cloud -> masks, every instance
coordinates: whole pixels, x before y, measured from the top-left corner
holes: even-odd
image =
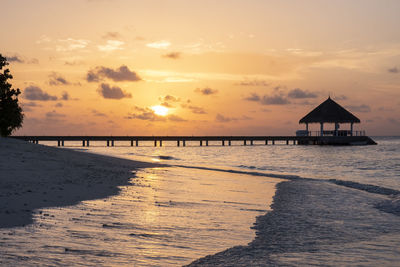
[[[263,97],[260,101],[261,104],[264,105],[283,105],[290,104],[290,102],[286,97],[282,95],[277,94],[275,95],[270,96],[264,95]]]
[[[142,79],[134,72],[129,70],[129,68],[125,65],[121,65],[118,69],[114,70],[103,66],[99,66],[94,69],[88,71],[86,79],[89,82],[98,82],[103,79],[106,78],[110,79],[116,82],[123,81],[139,81]]]
[[[197,88],[195,91],[195,92],[200,93],[203,95],[210,95],[215,94],[219,91],[218,90],[207,87],[205,88]]]
[[[25,88],[24,93],[24,98],[29,100],[46,101],[54,101],[58,99],[57,96],[50,95],[44,91],[40,88],[36,86],[29,86]]]
[[[58,42],[59,43],[56,47],[56,51],[61,52],[67,52],[86,48],[89,43],[89,41],[88,40],[78,39],[68,38],[66,39],[59,39]]]
[[[388,71],[390,73],[395,73],[395,74],[400,72],[398,68],[396,67],[392,67],[394,68],[389,68]]]
[[[177,59],[181,58],[181,53],[179,52],[172,52],[162,55],[162,57],[172,59]]]
[[[148,107],[143,108],[136,106],[135,107],[136,113],[133,113],[124,118],[129,119],[136,119],[148,121],[165,121],[180,122],[184,122],[188,120],[186,120],[177,115],[171,114],[165,117],[157,115],[153,112],[155,111]]]
[[[204,108],[198,106],[192,105],[183,104],[181,105],[184,109],[185,108],[189,109],[192,113],[197,114],[207,114],[207,113],[204,109]]]
[[[371,110],[370,106],[363,104],[362,105],[354,106],[347,106],[345,107],[354,112],[362,112],[366,113],[371,111]]]
[[[35,102],[25,102],[21,104],[24,106],[35,107],[39,107],[42,105],[39,105]]]
[[[28,112],[33,111],[34,106],[35,107],[39,107],[42,105],[39,105],[35,102],[22,102],[21,105],[24,112]]]
[[[104,39],[120,39],[122,37],[120,33],[116,32],[108,32],[101,37]]]
[[[45,115],[47,119],[55,120],[59,120],[58,119],[66,117],[66,115],[64,114],[58,113],[54,110],[50,112],[47,112]]]
[[[103,83],[101,83],[97,91],[101,95],[107,99],[115,99],[130,98],[133,96],[129,93],[125,92],[119,87],[113,86],[112,88],[109,84]]]
[[[347,96],[343,95],[338,95],[340,96],[335,96],[334,99],[337,100],[346,100],[349,98]]]
[[[98,111],[94,109],[93,108],[92,113],[94,116],[102,117],[106,117],[108,116],[104,113]]]
[[[168,48],[171,44],[169,41],[161,40],[163,41],[159,41],[146,44],[147,47],[158,49],[164,49]]]
[[[175,107],[173,105],[167,102],[163,102],[159,105],[166,107],[171,108]]]
[[[188,121],[176,115],[172,114],[167,116],[168,120],[176,122],[183,122]]]
[[[167,95],[163,97],[162,96],[160,97],[159,98],[160,101],[164,101],[160,104],[166,107],[170,107],[170,108],[174,106],[169,102],[179,102],[182,100],[178,97],[176,97],[171,95]]]
[[[224,115],[218,113],[216,116],[216,121],[219,122],[220,122],[224,123],[238,120],[238,119],[233,117],[229,117],[223,116]]]
[[[316,98],[317,96],[318,95],[312,92],[306,91],[308,90],[303,90],[299,88],[295,88],[288,92],[288,96],[289,98],[298,99],[312,98]]]
[[[120,50],[124,49],[122,47],[125,43],[123,41],[115,40],[107,40],[106,44],[104,45],[99,45],[97,46],[100,52],[101,51],[111,51]]]
[[[240,82],[236,85],[245,86],[252,86],[256,87],[265,86],[269,86],[270,84],[264,80],[260,80],[256,79],[252,80],[247,80],[247,79],[245,80]]]
[[[55,72],[54,72],[49,75],[49,85],[55,86],[62,85],[69,85],[70,83],[63,77]]]
[[[81,65],[84,63],[81,61],[66,61],[65,60],[64,65],[71,66]]]
[[[12,62],[20,63],[24,63],[24,60],[22,59],[18,56],[13,56],[9,57],[6,57],[7,61],[11,63]]]
[[[180,98],[170,95],[166,95],[164,98],[165,101],[169,101],[178,102],[180,101]]]
[[[65,100],[66,101],[70,100],[70,96],[69,96],[68,92],[65,91],[62,93],[61,100]]]
[[[30,64],[39,64],[39,60],[35,58],[30,59],[27,63]]]
[[[33,64],[37,64],[39,63],[38,59],[34,58],[33,58],[29,60],[24,59],[20,56],[16,55],[12,56],[7,56],[6,58],[8,62],[13,63],[13,62],[15,63],[19,63],[23,64],[21,63]]]
[[[379,107],[378,109],[379,111],[392,112],[395,110],[389,107]]]
[[[135,110],[139,111],[137,112],[139,113],[133,113],[124,118],[129,119],[136,119],[150,121],[165,121],[166,119],[165,117],[159,116],[155,114],[153,110],[147,107],[146,108],[142,108],[135,106]]]
[[[281,92],[279,95],[279,93],[272,95],[266,95],[262,96],[262,97],[255,93],[253,93],[249,96],[244,98],[244,100],[249,101],[258,102],[263,105],[282,105],[289,104],[290,102]]]
[[[254,93],[253,93],[249,96],[244,98],[244,100],[250,101],[254,101],[257,102],[261,100],[260,96],[258,94]]]
[[[186,107],[190,110],[191,110],[192,113],[197,114],[207,114],[207,113],[204,109],[204,108],[192,105],[190,105]]]
[[[207,114],[207,113],[204,108],[190,104],[192,103],[190,99],[189,99],[185,102],[187,103],[182,103],[181,106],[183,108],[189,109],[192,113],[197,114]]]

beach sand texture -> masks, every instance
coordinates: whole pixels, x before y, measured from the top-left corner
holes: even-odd
[[[144,167],[154,167],[158,164],[146,163],[69,150],[31,144],[26,142],[10,139],[0,138],[0,182],[0,228],[23,226],[32,223],[32,212],[38,208],[74,205],[80,201],[94,199],[103,198],[119,193],[118,186],[126,185],[135,174],[133,170]]]

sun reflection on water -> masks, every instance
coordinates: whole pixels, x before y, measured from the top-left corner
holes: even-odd
[[[127,266],[174,266],[186,264],[197,258],[237,245],[244,245],[251,241],[255,233],[250,229],[257,215],[264,214],[269,208],[277,179],[269,180],[264,177],[254,177],[236,174],[178,168],[156,168],[138,171],[136,176],[128,186],[122,186],[120,194],[109,198],[91,201],[84,201],[77,205],[68,207],[44,209],[35,215],[35,225],[15,230],[12,239],[7,241],[7,246],[1,245],[1,250],[9,255],[8,260],[11,265],[17,261],[23,251],[30,251],[31,257],[27,259],[27,264],[37,264],[36,260],[40,259],[41,264],[61,264],[66,265],[93,264]],[[2,230],[3,234],[8,234],[6,230]]]

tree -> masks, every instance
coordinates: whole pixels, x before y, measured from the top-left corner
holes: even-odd
[[[4,137],[9,136],[16,129],[21,128],[23,120],[23,116],[22,110],[18,102],[18,95],[21,94],[20,89],[11,89],[12,85],[7,81],[13,77],[7,67],[2,73],[1,71],[4,67],[8,65],[7,59],[0,54],[0,135]]]

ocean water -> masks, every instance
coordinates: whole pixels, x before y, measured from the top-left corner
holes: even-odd
[[[400,259],[400,139],[396,137],[373,138],[378,142],[377,146],[336,147],[332,146],[263,145],[243,146],[240,142],[223,147],[216,143],[201,147],[195,142],[187,142],[185,147],[176,147],[174,143],[163,142],[164,147],[155,147],[153,142],[142,142],[139,147],[131,147],[125,142],[116,142],[115,147],[105,147],[103,142],[92,142],[90,147],[80,147],[78,143],[66,143],[67,148],[137,160],[164,163],[171,167],[154,168],[139,170],[132,179],[130,185],[122,187],[119,195],[92,201],[84,201],[74,206],[41,209],[35,212],[35,223],[31,226],[0,230],[0,261],[1,265],[50,266],[65,265],[90,266],[182,266],[207,255],[213,255],[196,261],[192,265],[225,266],[261,266],[265,265],[282,266],[397,266]],[[50,142],[45,145],[56,145]]]
[[[79,147],[79,143],[72,143],[76,148],[97,153],[137,160],[159,162],[173,165],[194,166],[252,173],[258,173],[269,176],[285,178],[289,176],[296,176],[304,178],[325,179],[335,179],[358,182],[364,184],[370,184],[400,190],[400,137],[376,137],[373,139],[380,144],[376,146],[304,146],[280,144],[266,146],[261,143],[255,142],[253,146],[243,146],[241,142],[233,142],[231,147],[227,146],[222,147],[218,142],[210,142],[210,147],[199,146],[198,142],[187,142],[186,147],[176,147],[176,142],[163,142],[163,147],[154,147],[154,142],[142,142],[139,147],[130,147],[127,142],[116,142],[116,147],[105,147],[103,142],[92,142],[89,148]]]

